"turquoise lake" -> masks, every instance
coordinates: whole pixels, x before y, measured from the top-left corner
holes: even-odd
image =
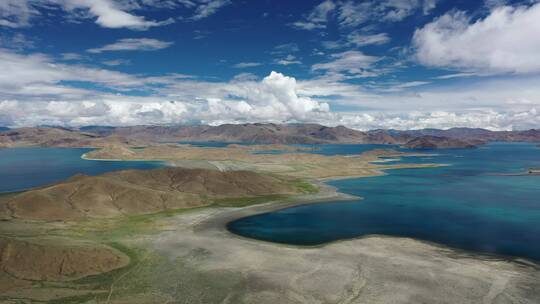
[[[80,173],[90,175],[95,175],[107,172],[128,169],[150,169],[160,167],[165,164],[158,162],[118,161],[99,161],[85,160],[81,158],[82,154],[92,150],[83,148],[11,148],[9,149],[0,149],[0,192],[7,192],[18,191],[50,184],[64,180],[76,174]]]
[[[532,167],[540,167],[540,150],[535,144],[523,143],[493,143],[476,149],[456,149],[424,151],[435,155],[417,157],[405,157],[399,162],[414,163],[443,163],[451,166],[425,169],[411,169],[389,170],[385,176],[352,179],[328,182],[342,192],[357,195],[365,199],[345,202],[330,202],[295,207],[241,219],[229,224],[228,228],[239,235],[272,242],[300,245],[315,245],[340,240],[376,234],[410,237],[483,253],[522,257],[540,261],[540,176],[505,176],[500,174],[521,173]],[[130,169],[149,169],[165,166],[160,162],[94,161],[80,159],[81,155],[91,150],[82,148],[15,148],[11,149],[0,149],[0,192],[18,191],[59,182],[79,173],[94,175],[112,171]],[[393,147],[381,145],[307,145],[319,149],[308,152],[329,155],[344,154],[357,154],[371,149]],[[200,143],[200,146],[224,146],[224,143]]]
[[[423,152],[438,154],[427,157],[406,157],[401,161],[409,163],[444,163],[450,166],[433,168],[387,170],[388,175],[374,177],[350,179],[328,182],[342,192],[359,196],[365,199],[342,202],[330,202],[294,207],[240,219],[228,224],[229,230],[243,236],[273,242],[297,245],[316,245],[334,241],[376,234],[414,238],[481,253],[521,257],[540,261],[540,176],[506,176],[502,174],[523,172],[532,167],[540,167],[540,149],[535,144],[523,143],[492,143],[476,149],[449,149]],[[352,147],[346,147],[342,154],[348,154]],[[334,153],[340,147],[332,147]]]

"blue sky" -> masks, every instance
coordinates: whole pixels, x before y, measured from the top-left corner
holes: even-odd
[[[537,1],[379,0],[361,1],[339,0],[309,1],[165,0],[0,0],[0,125],[21,126],[48,124],[73,126],[95,124],[107,125],[272,122],[315,122],[330,125],[342,124],[357,129],[447,127],[462,126],[496,129],[524,129],[540,127],[540,5]]]

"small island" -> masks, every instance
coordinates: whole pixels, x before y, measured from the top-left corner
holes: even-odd
[[[403,145],[404,148],[417,149],[436,149],[459,148],[466,148],[468,149],[477,147],[477,145],[484,144],[484,142],[478,140],[472,141],[458,139],[454,138],[435,136],[428,135],[424,135],[413,139],[409,141]]]

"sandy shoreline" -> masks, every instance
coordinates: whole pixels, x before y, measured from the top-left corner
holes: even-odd
[[[325,185],[321,196],[240,208],[209,208],[179,215],[166,219],[168,230],[147,239],[144,243],[173,261],[192,257],[195,252],[204,252],[204,256],[197,258],[198,271],[209,274],[228,273],[235,287],[229,289],[222,297],[237,299],[238,303],[459,303],[540,303],[540,265],[527,261],[484,255],[408,238],[371,235],[331,242],[315,246],[300,246],[274,243],[243,237],[230,232],[226,227],[227,223],[244,217],[299,205],[329,201],[354,199],[335,191],[333,187]]]
[[[217,213],[193,227],[194,231],[214,230],[226,232],[231,237],[272,244],[279,246],[284,246],[296,248],[317,248],[329,246],[335,243],[374,238],[403,239],[407,239],[444,250],[448,250],[453,251],[456,256],[465,256],[485,260],[516,262],[535,267],[540,271],[540,262],[518,257],[486,253],[472,251],[453,247],[438,243],[425,240],[408,237],[402,237],[379,234],[372,234],[344,239],[340,239],[315,245],[297,245],[271,242],[242,236],[230,231],[227,226],[232,222],[247,217],[263,214],[294,207],[315,204],[347,201],[362,200],[362,197],[347,194],[339,192],[337,188],[327,184],[321,180],[315,181],[320,188],[320,192],[312,195],[299,197],[289,200],[278,201],[238,208],[233,208]]]
[[[225,230],[233,236],[243,238],[245,238],[241,236],[228,231],[227,226],[229,223],[242,218],[293,207],[305,205],[338,201],[349,201],[362,199],[361,197],[350,195],[344,193],[338,192],[337,188],[329,185],[321,181],[311,181],[319,187],[319,192],[315,194],[306,195],[299,197],[294,197],[289,199],[269,202],[240,208],[232,208],[229,210],[225,210],[212,218],[197,225],[194,229],[214,229]]]

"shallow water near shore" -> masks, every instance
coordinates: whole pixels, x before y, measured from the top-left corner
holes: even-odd
[[[540,167],[540,150],[535,144],[523,143],[492,143],[476,149],[453,149],[430,151],[437,154],[427,157],[407,157],[401,162],[430,163],[442,163],[451,165],[446,167],[390,170],[383,176],[332,181],[328,183],[344,193],[360,196],[365,199],[345,202],[330,202],[294,207],[245,218],[229,223],[228,228],[234,233],[247,237],[273,242],[297,245],[316,245],[338,240],[377,234],[414,238],[434,242],[453,247],[482,253],[521,257],[540,261],[540,176],[525,175],[519,176],[503,176],[499,173],[521,173],[532,167]]]
[[[85,160],[80,157],[84,154],[94,149],[80,148],[18,148],[0,149],[0,192],[8,192],[19,191],[50,184],[64,180],[74,175],[79,174],[96,175],[112,171],[131,169],[150,169],[164,166],[163,162],[131,161],[105,161]]]

